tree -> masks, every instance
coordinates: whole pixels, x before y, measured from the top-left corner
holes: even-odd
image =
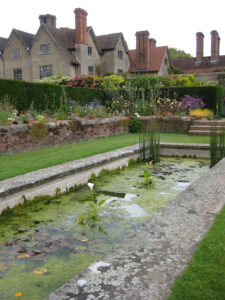
[[[185,51],[177,49],[178,48],[169,48],[170,58],[174,59],[183,58],[190,58],[192,57],[191,54],[185,52]]]

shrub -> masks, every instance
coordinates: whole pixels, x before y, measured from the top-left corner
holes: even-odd
[[[140,132],[141,128],[142,128],[142,124],[136,116],[135,118],[131,119],[128,126],[129,127],[129,131],[132,133],[136,133]]]
[[[160,90],[161,97],[167,97],[173,99],[175,94],[177,99],[180,99],[186,95],[192,96],[193,97],[200,98],[204,101],[205,105],[205,108],[212,110],[217,117],[221,117],[222,113],[222,100],[224,96],[225,89],[221,86],[202,86],[198,87],[161,87]]]
[[[187,112],[185,113],[189,113],[190,110],[195,110],[200,108],[202,109],[205,105],[205,104],[201,98],[197,98],[187,95],[185,95],[185,96],[181,98],[181,107],[180,105],[181,110]]]
[[[40,82],[45,83],[49,83],[56,84],[65,85],[70,81],[70,77],[66,76],[64,76],[60,73],[56,74],[58,75],[47,77],[45,77],[40,80]]]
[[[101,84],[103,80],[102,78],[97,76],[91,75],[79,75],[75,77],[68,83],[68,86],[83,87],[96,89],[100,89],[101,88]]]
[[[190,110],[189,115],[190,117],[201,118],[205,118],[212,119],[214,118],[214,114],[213,111],[212,111],[208,109],[197,109],[193,110]]]
[[[43,111],[47,110],[54,111],[58,110],[68,99],[73,99],[79,101],[80,103],[87,104],[97,98],[100,100],[105,101],[105,95],[104,91],[96,89],[90,88],[72,87],[53,84],[43,83],[40,82],[36,83],[22,81],[16,80],[12,80],[0,79],[0,99],[8,94],[8,102],[12,105],[19,111],[23,110],[28,110],[32,104],[34,110],[39,111]]]

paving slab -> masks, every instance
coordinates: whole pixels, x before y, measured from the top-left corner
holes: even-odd
[[[225,204],[225,158],[211,169],[157,212],[148,220],[122,242],[116,245],[113,250],[104,256],[66,284],[50,295],[46,300],[70,300],[74,299],[81,300],[110,299],[119,300],[123,299],[136,300],[163,300],[167,298],[176,279],[183,271],[186,267],[192,256],[196,248],[212,225],[216,216]]]

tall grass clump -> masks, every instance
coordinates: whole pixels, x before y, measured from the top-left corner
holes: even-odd
[[[154,163],[156,163],[160,161],[159,154],[160,156],[160,133],[157,126],[156,125],[153,120],[150,120],[150,122],[145,121],[139,134],[139,141],[140,155],[140,159],[143,161],[147,161],[147,162],[151,161]]]
[[[211,128],[210,139],[210,167],[212,167],[223,158],[225,157],[225,128],[224,124],[223,127],[219,134],[217,131],[217,128],[215,123],[214,122]]]

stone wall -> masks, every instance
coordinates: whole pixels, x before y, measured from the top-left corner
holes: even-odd
[[[75,143],[75,142],[93,139],[99,137],[105,137],[118,134],[127,133],[129,120],[128,118],[115,118],[83,120],[63,121],[51,122],[46,124],[47,131],[45,136],[39,140],[32,137],[30,131],[33,125],[27,124],[4,126],[0,126],[0,155],[10,154],[24,152],[32,150],[65,144]]]
[[[188,133],[189,128],[192,123],[192,118],[185,116],[171,116],[167,115],[169,116],[164,116],[144,117],[140,117],[140,120],[143,122],[148,122],[152,119],[154,120],[160,130],[160,132],[173,132],[184,133]]]

